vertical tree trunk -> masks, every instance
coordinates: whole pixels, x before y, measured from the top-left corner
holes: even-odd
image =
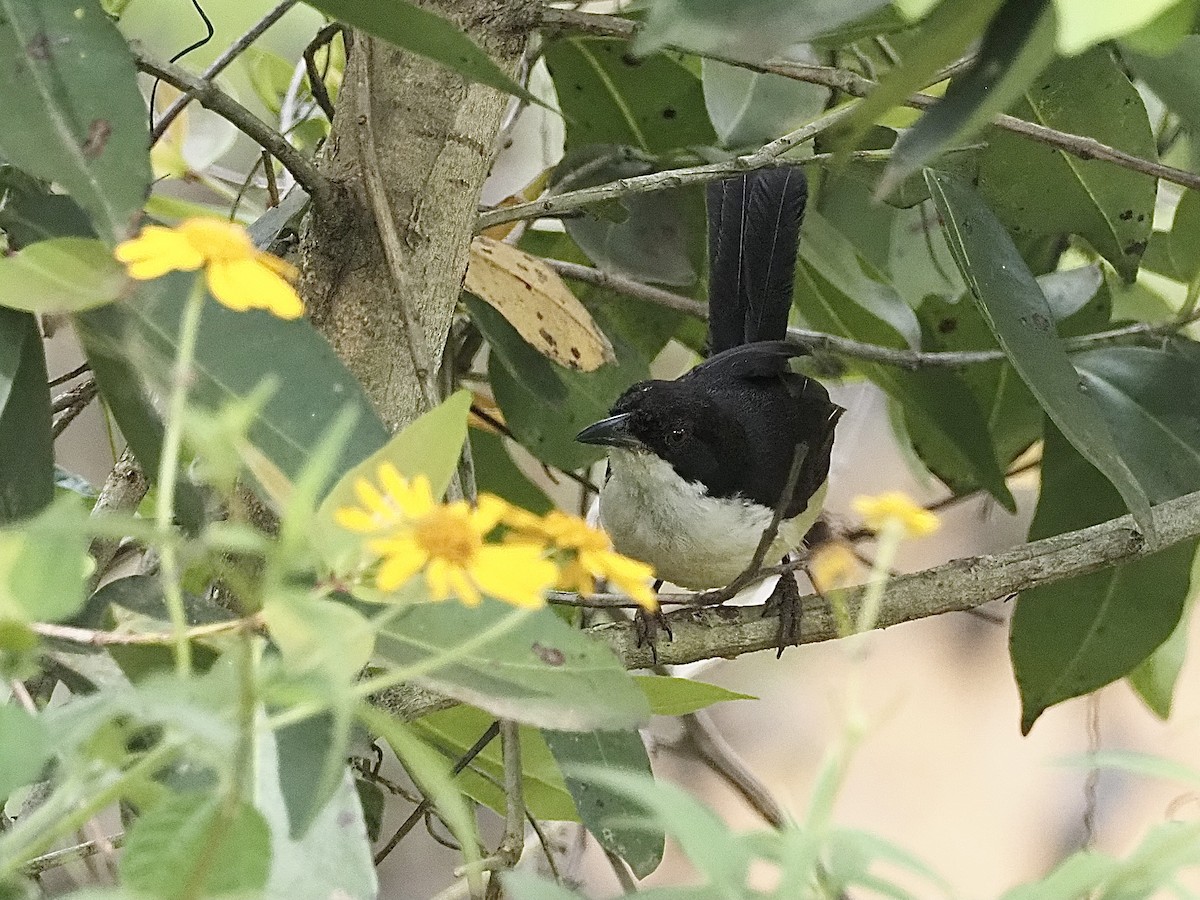
[[[468,82],[450,69],[358,33],[353,40],[323,169],[344,190],[332,209],[314,216],[304,243],[302,290],[315,322],[364,386],[384,421],[395,429],[423,411],[422,381],[435,378],[467,262],[481,188],[493,160],[497,131],[510,98],[490,88]],[[422,4],[456,22],[506,70],[513,71],[527,40],[525,2],[507,3],[500,0],[429,0]]]

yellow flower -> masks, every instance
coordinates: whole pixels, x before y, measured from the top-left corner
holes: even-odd
[[[592,527],[579,518],[554,509],[541,519],[525,511],[513,508],[504,520],[513,530],[512,538],[514,542],[532,541],[536,544],[548,543],[574,556],[563,568],[559,583],[561,589],[589,593],[595,590],[595,579],[606,578],[645,609],[657,610],[658,601],[649,583],[653,578],[652,566],[614,552],[606,534]]]
[[[853,508],[862,516],[865,527],[876,532],[882,531],[889,523],[895,523],[901,528],[905,536],[912,538],[926,536],[936,531],[940,523],[935,514],[917,505],[906,495],[893,490],[874,497],[860,496],[853,501]]]
[[[334,512],[337,523],[351,531],[382,535],[369,541],[367,546],[381,558],[375,584],[381,591],[394,591],[422,570],[432,598],[439,601],[454,596],[470,607],[479,604],[484,593],[519,607],[541,607],[545,593],[558,579],[558,567],[545,557],[544,547],[536,544],[485,544],[485,539],[509,508],[498,496],[482,495],[474,508],[464,501],[445,504],[435,503],[428,479],[420,475],[408,482],[391,463],[384,463],[376,470],[382,491],[365,478],[356,479],[354,488],[362,507],[343,507]]]
[[[130,277],[140,280],[154,279],[174,270],[193,271],[204,268],[208,289],[217,301],[237,312],[259,307],[285,319],[294,319],[303,314],[303,305],[291,283],[296,277],[295,268],[285,261],[255,248],[244,228],[237,224],[214,218],[191,218],[173,228],[151,225],[144,228],[139,236],[118,245],[113,253],[119,262],[125,263]]]
[[[858,562],[851,549],[844,543],[837,541],[820,545],[813,553],[808,562],[808,571],[817,591],[822,593],[843,587],[850,583],[857,569]]]

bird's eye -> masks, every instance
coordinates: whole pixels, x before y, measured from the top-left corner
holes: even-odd
[[[667,444],[672,447],[678,447],[683,443],[686,436],[685,430],[680,427],[669,430],[666,436]]]

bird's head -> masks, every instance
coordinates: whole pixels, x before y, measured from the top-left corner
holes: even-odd
[[[583,429],[576,438],[579,442],[621,449],[635,453],[652,453],[670,464],[681,477],[690,482],[706,481],[721,468],[721,460],[737,459],[739,442],[746,440],[743,429],[706,397],[698,393],[687,382],[651,380],[636,384],[627,390],[614,405],[609,416]]]

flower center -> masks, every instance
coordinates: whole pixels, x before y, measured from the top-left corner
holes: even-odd
[[[254,248],[242,230],[230,223],[215,219],[197,218],[186,221],[179,226],[179,230],[186,238],[193,248],[208,260],[229,261],[251,258],[254,254]]]
[[[466,568],[473,562],[476,554],[483,544],[481,538],[465,515],[445,507],[439,507],[424,516],[414,529],[414,536],[418,544],[429,557],[443,559],[459,568]]]

